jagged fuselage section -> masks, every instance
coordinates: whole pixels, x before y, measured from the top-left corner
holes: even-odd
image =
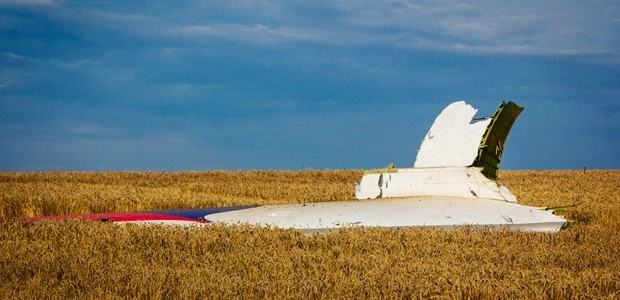
[[[122,213],[111,213],[27,218],[22,221],[85,219],[121,223],[173,224],[178,225],[205,225],[212,223],[265,225],[309,231],[323,231],[352,226],[363,226],[397,228],[423,226],[447,228],[462,226],[487,227],[504,226],[511,229],[545,232],[557,232],[567,221],[548,211],[518,204],[515,196],[506,188],[495,181],[501,156],[509,130],[522,108],[513,103],[503,103],[493,117],[472,120],[477,110],[461,101],[451,104],[438,116],[422,143],[413,168],[396,169],[391,165],[385,168],[367,171],[355,188],[356,200],[295,204],[178,210]]]
[[[434,167],[426,168],[387,169],[387,172],[367,172],[355,186],[355,195],[358,200],[366,199],[423,196],[438,196],[476,198],[481,198],[512,202],[517,202],[516,197],[504,186],[498,185],[496,181],[490,180],[481,173],[481,168],[473,167]]]

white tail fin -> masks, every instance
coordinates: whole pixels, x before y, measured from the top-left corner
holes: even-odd
[[[472,123],[472,119],[477,111],[477,110],[463,101],[451,103],[438,116],[423,140],[417,155],[414,167],[458,167],[471,166],[475,161],[483,135],[492,119],[487,119]]]

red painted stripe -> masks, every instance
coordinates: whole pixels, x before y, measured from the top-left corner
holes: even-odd
[[[130,213],[114,213],[92,214],[61,216],[30,217],[28,218],[22,218],[21,221],[26,222],[31,222],[47,220],[55,221],[68,220],[82,220],[101,221],[122,222],[145,221],[185,221],[199,223],[208,223],[202,220],[171,215],[148,213],[140,213],[132,212]]]

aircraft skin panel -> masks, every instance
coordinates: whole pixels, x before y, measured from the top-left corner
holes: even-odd
[[[551,212],[532,207],[496,200],[449,197],[409,197],[407,198],[396,198],[378,199],[366,201],[345,201],[261,206],[245,210],[219,213],[206,216],[209,221],[230,224],[241,224],[262,225],[313,231],[319,231],[351,226],[390,227],[407,227],[428,226],[444,228],[469,225],[490,227],[505,226],[509,228],[545,232],[557,232],[567,222]]]
[[[430,167],[438,167],[471,166],[476,158],[481,140],[484,133],[491,120],[488,119],[472,123],[472,119],[477,111],[477,110],[463,101],[459,101],[451,104],[444,109],[435,120],[425,137],[418,151],[414,165],[415,168]]]
[[[390,172],[365,174],[358,184],[356,182],[355,193],[356,198],[361,200],[368,199],[413,196],[442,196],[465,197],[492,199],[503,201],[517,202],[516,197],[509,190],[484,176],[481,172],[482,168],[470,167],[437,167],[433,168],[405,168]]]
[[[362,226],[400,228],[424,226],[447,228],[463,226],[486,227],[506,227],[510,229],[541,232],[557,232],[567,222],[551,212],[514,203],[490,199],[451,197],[408,197],[404,198],[390,198],[361,201],[357,200],[259,206],[238,207],[233,209],[196,209],[149,212],[112,213],[26,218],[20,220],[25,222],[42,221],[83,220],[112,222],[118,224],[130,224],[134,223],[191,226],[202,226],[212,223],[257,225],[262,226],[273,226],[285,229],[294,229],[311,232],[324,231],[353,226]]]

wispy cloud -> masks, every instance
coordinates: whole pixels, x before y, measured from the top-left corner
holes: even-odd
[[[363,45],[425,49],[453,52],[546,55],[618,55],[620,28],[616,16],[611,12],[618,11],[618,5],[610,3],[594,3],[592,8],[578,2],[566,5],[578,7],[555,7],[544,2],[532,2],[522,6],[510,5],[490,5],[480,2],[470,2],[466,4],[454,1],[410,3],[406,1],[375,2],[371,1],[335,1],[329,8],[340,13],[326,17],[314,16],[312,22],[299,16],[300,12],[286,2],[275,3],[266,1],[271,6],[274,17],[267,22],[229,22],[225,23],[197,21],[191,24],[167,28],[171,36],[177,35],[189,38],[212,37],[242,42],[261,43],[304,42],[341,45]],[[251,6],[239,6],[240,10],[251,9]],[[582,11],[578,6],[585,6]]]
[[[12,52],[4,51],[5,52],[0,52],[1,55],[6,58],[12,60],[20,62],[37,62],[40,60],[33,58],[29,57]]]
[[[350,37],[346,40],[357,42],[349,36],[353,35],[348,32],[336,32],[327,30],[323,28],[291,26],[269,26],[261,24],[253,24],[249,25],[241,24],[212,24],[210,25],[195,25],[179,28],[173,32],[189,38],[214,37],[241,42],[262,43],[267,43],[269,44],[287,42],[304,42],[338,44],[344,43],[343,38],[344,34]]]
[[[407,1],[335,1],[322,5],[321,10],[332,12],[325,16],[320,13],[307,14],[306,8],[287,1],[259,1],[210,5],[218,9],[236,13],[237,18],[220,19],[202,15],[190,7],[174,9],[174,13],[163,12],[155,15],[136,11],[118,12],[95,9],[66,10],[62,17],[76,24],[99,30],[108,30],[96,36],[104,36],[108,34],[130,34],[134,37],[171,44],[181,38],[191,42],[204,43],[206,37],[241,42],[270,44],[300,42],[348,46],[363,45],[437,50],[451,52],[544,55],[597,55],[620,56],[620,24],[617,16],[620,11],[620,5],[613,2],[568,2],[564,5],[532,1],[518,5],[510,3],[492,3],[473,1],[465,4],[459,1],[425,1],[414,3]],[[178,14],[188,14],[186,19],[178,20]],[[19,1],[5,1],[0,3],[23,3]],[[54,3],[41,0],[30,3]],[[203,9],[209,11],[210,6],[206,5]]]
[[[613,13],[600,13],[618,10],[618,5],[611,3],[567,3],[565,7],[557,7],[545,2],[532,2],[517,6],[506,3],[495,3],[469,2],[465,4],[450,1],[434,2],[424,2],[417,4],[396,1],[379,4],[372,2],[344,2],[343,8],[348,12],[343,21],[354,27],[374,28],[378,27],[385,28],[380,34],[384,36],[399,36],[397,44],[421,48],[428,48],[445,51],[518,54],[554,54],[558,55],[591,54],[611,54],[618,55],[618,38],[620,31]]]
[[[23,5],[56,5],[55,1],[51,0],[0,0],[0,5],[8,5],[12,6]]]

